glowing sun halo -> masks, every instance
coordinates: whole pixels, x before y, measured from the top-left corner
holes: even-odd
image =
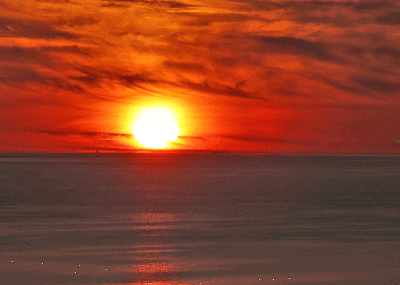
[[[145,114],[138,119],[135,124],[133,128],[133,132],[134,136],[139,143],[145,147],[150,148],[163,148],[169,146],[169,142],[177,139],[179,133],[179,129],[177,124],[173,118],[169,115],[165,113],[158,111],[153,111]]]

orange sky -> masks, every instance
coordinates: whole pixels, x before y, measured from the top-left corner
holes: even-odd
[[[259,152],[332,153],[400,153],[400,4],[395,0],[379,1],[317,1],[199,0],[153,1],[131,0],[0,0],[0,151],[129,151],[141,148],[132,135],[132,123],[147,109],[157,107],[166,109],[174,116],[180,128],[180,136],[171,147],[175,149],[190,149]]]

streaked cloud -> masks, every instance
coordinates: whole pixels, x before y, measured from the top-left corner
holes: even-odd
[[[106,138],[111,137],[109,138],[121,137],[125,137],[130,138],[134,135],[133,134],[115,133],[107,133],[89,132],[85,132],[67,131],[44,131],[40,132],[43,133],[56,136],[64,136],[75,135],[80,136],[97,137]]]
[[[393,12],[385,14],[380,16],[376,19],[378,23],[380,23],[388,25],[400,25],[400,12],[398,11],[394,12]]]
[[[133,118],[124,112],[134,112],[155,102],[183,106],[180,108],[197,111],[185,113],[184,132],[176,146],[190,148],[190,143],[201,142],[201,148],[225,148],[231,150],[240,148],[240,143],[251,149],[251,145],[292,145],[294,150],[323,151],[323,146],[329,145],[329,151],[335,151],[334,145],[348,146],[354,151],[399,151],[393,145],[393,139],[400,131],[393,122],[400,120],[399,14],[400,4],[395,0],[381,1],[260,1],[256,0],[214,1],[146,1],[142,0],[50,1],[0,1],[0,104],[3,111],[0,120],[11,122],[3,130],[29,133],[42,120],[46,123],[44,133],[47,140],[67,134],[63,130],[74,130],[82,136],[100,140],[102,134],[122,134],[130,133],[129,122],[119,121]],[[352,128],[363,120],[368,133],[376,131],[377,137],[369,135],[363,139]],[[271,110],[288,110],[275,117],[270,114]],[[62,147],[75,147],[80,141],[71,141]],[[29,102],[34,102],[37,111],[28,108]],[[385,125],[384,129],[376,130],[376,125]],[[127,142],[121,142],[121,147],[126,148]],[[339,114],[348,120],[344,123]],[[250,134],[249,129],[258,133]]]
[[[36,39],[62,39],[71,40],[76,38],[79,34],[59,30],[53,27],[48,25],[47,21],[27,20],[21,21],[17,19],[13,19],[0,17],[1,38],[10,37],[18,37]]]
[[[330,55],[322,44],[295,38],[291,37],[276,37],[264,36],[258,38],[267,45],[265,48],[267,53],[272,50],[276,53],[282,53],[286,52],[290,54],[296,54],[298,53],[312,56],[320,60],[333,60],[333,56]]]

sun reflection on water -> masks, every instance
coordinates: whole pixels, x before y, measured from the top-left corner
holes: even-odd
[[[169,231],[176,228],[176,222],[179,220],[178,215],[164,212],[162,213],[139,213],[131,216],[131,220],[141,225],[139,227],[146,232],[143,235],[144,241],[138,250],[134,252],[135,255],[132,260],[132,265],[129,271],[129,282],[134,282],[131,284],[151,285],[159,284],[180,285],[187,285],[181,279],[180,273],[184,269],[178,258],[173,255],[178,251],[170,244],[166,243],[166,235],[165,231]]]

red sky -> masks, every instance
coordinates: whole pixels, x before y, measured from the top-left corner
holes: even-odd
[[[166,109],[173,114],[180,128],[180,136],[171,148],[257,152],[324,153],[400,153],[400,4],[395,0],[379,1],[319,1],[195,0],[157,1],[129,0],[0,0],[0,151],[128,151],[140,148],[132,134],[132,123],[147,109],[157,107]]]

